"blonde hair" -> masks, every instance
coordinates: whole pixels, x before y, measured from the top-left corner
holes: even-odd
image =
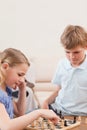
[[[24,63],[28,65],[29,67],[30,65],[29,60],[27,58],[21,51],[13,48],[8,48],[4,50],[4,51],[0,53],[0,82],[1,84],[4,80],[4,75],[1,68],[1,64],[5,63],[5,62],[9,64],[10,67],[16,66],[16,65]]]
[[[62,44],[64,48],[68,49],[72,49],[78,46],[85,47],[87,46],[87,33],[83,27],[75,25],[76,26],[72,25],[68,25],[65,29],[62,35],[61,36],[60,41],[61,39],[61,44]]]

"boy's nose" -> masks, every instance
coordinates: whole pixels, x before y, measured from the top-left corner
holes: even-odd
[[[70,57],[73,58],[75,57],[74,53],[70,53]]]

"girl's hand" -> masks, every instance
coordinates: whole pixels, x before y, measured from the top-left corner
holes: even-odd
[[[26,82],[24,78],[21,82],[20,80],[18,85],[19,89],[19,90],[23,88],[25,88],[27,83]]]
[[[56,114],[56,113],[53,112],[53,110],[45,109],[39,109],[41,114],[41,117],[44,118],[48,119],[54,123],[55,124],[57,124],[58,123],[60,119]]]

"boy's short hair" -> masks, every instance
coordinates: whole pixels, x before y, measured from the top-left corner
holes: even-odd
[[[72,25],[68,25],[65,29],[61,36],[60,41],[61,39],[61,44],[62,44],[64,48],[68,49],[72,49],[78,46],[85,47],[87,46],[87,33],[83,27],[75,25],[76,26]]]

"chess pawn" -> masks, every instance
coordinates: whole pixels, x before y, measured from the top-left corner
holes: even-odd
[[[67,126],[67,120],[64,120],[64,126]]]
[[[64,119],[61,119],[61,127],[64,127]]]
[[[44,130],[44,118],[41,122],[41,129]]]
[[[34,120],[31,124],[31,127],[34,128]]]
[[[85,122],[87,125],[87,119],[86,117]]]
[[[54,130],[55,130],[55,126],[52,122],[48,120],[49,129]]]
[[[79,116],[78,119],[79,122],[81,122],[81,116]]]

